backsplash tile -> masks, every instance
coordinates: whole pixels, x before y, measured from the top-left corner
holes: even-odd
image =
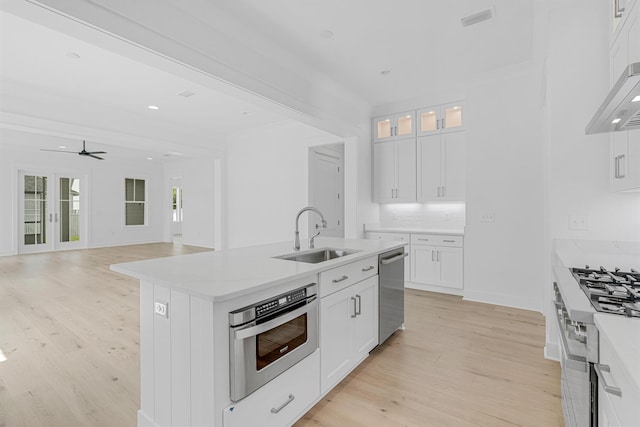
[[[444,228],[449,229],[464,228],[465,224],[465,203],[456,203],[410,204],[380,204],[380,225],[384,227],[409,228]]]

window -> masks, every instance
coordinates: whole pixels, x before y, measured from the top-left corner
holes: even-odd
[[[146,189],[145,180],[139,179],[125,178],[125,226],[136,226],[145,225],[146,221],[145,214]]]
[[[173,199],[172,203],[173,215],[173,222],[182,222],[183,213],[182,204],[182,187],[173,187]]]

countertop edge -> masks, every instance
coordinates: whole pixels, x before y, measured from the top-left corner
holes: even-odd
[[[364,232],[400,233],[419,234],[453,235],[464,236],[464,229],[431,229],[411,228],[389,227],[365,226]]]

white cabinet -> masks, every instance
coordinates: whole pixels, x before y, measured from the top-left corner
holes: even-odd
[[[611,191],[622,191],[640,189],[640,130],[612,132],[610,136],[609,181]],[[625,6],[626,20],[610,50],[610,82],[611,86],[618,80],[625,69],[630,63],[640,62],[640,5],[635,5],[632,11]]]
[[[324,394],[340,381],[368,355],[369,351],[377,345],[378,337],[378,276],[374,276],[361,282],[325,297],[320,300],[320,311],[321,327],[320,331],[321,371],[321,393]]]
[[[374,201],[382,203],[416,202],[416,142],[414,138],[395,141],[373,143],[374,168],[373,175]]]
[[[422,284],[455,289],[463,289],[463,259],[462,236],[422,235],[412,234],[411,251],[412,262],[411,277],[411,282]]]
[[[453,132],[451,133],[437,134],[419,137],[417,141],[418,169],[417,173],[418,177],[417,200],[421,202],[455,201],[464,201],[466,184],[465,132]]]
[[[374,142],[381,142],[415,137],[416,133],[415,118],[415,111],[408,111],[410,112],[398,113],[386,116],[377,117],[372,120],[372,133]]]
[[[223,414],[223,427],[244,427],[248,426],[279,427],[291,425],[301,417],[320,396],[319,377],[319,351],[316,351],[256,391],[240,401],[235,403],[224,409]]]
[[[464,101],[458,101],[458,102],[424,108],[417,111],[417,135],[420,136],[464,130],[463,112],[464,108]]]

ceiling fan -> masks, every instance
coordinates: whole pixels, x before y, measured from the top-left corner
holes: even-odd
[[[85,145],[85,141],[83,139],[83,147],[81,151],[76,153],[75,151],[56,150],[46,149],[41,149],[41,151],[61,152],[77,154],[83,156],[88,156],[96,159],[103,160],[105,159],[102,157],[96,156],[96,154],[107,154],[107,152],[103,151],[96,151],[90,152],[86,151]]]

